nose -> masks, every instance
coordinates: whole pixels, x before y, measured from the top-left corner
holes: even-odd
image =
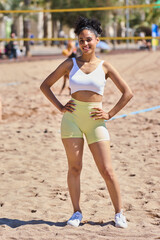
[[[83,42],[83,46],[87,45],[88,44],[87,40],[84,40]]]
[[[85,45],[88,43],[86,39],[84,42]]]

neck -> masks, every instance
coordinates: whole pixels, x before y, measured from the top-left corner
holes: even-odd
[[[87,55],[83,54],[80,58],[81,61],[86,62],[93,62],[97,60],[97,58],[95,54],[93,55]]]

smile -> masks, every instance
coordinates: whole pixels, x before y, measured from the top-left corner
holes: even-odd
[[[87,51],[87,50],[91,49],[88,47],[84,47],[83,50]]]

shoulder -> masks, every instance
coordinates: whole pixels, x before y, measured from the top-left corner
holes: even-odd
[[[106,74],[108,74],[113,67],[112,66],[109,62],[102,60],[102,66],[105,73]]]
[[[67,59],[59,65],[60,70],[61,69],[65,69],[66,71],[70,71],[72,69],[73,65],[73,60],[70,58]]]
[[[68,58],[63,62],[60,64],[67,67],[71,67],[69,66],[73,65],[73,61],[72,58]]]
[[[119,72],[117,70],[113,65],[106,61],[104,61],[103,64],[103,68],[105,72],[106,76],[106,79],[109,77],[112,79],[116,77],[117,78],[121,77],[120,76]]]
[[[109,70],[113,68],[113,67],[109,62],[105,61],[103,61],[103,67],[107,70]]]
[[[106,61],[103,61],[103,67],[106,74],[113,73],[113,72],[117,72],[113,65]]]

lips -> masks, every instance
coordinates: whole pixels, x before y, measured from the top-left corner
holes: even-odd
[[[89,49],[89,47],[84,47],[83,49],[84,51],[88,51]]]

